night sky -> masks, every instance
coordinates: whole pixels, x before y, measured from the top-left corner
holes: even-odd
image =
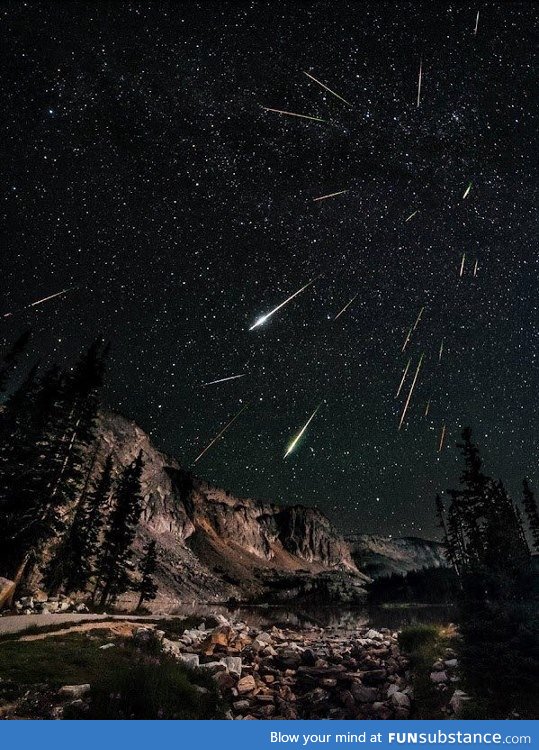
[[[433,495],[454,485],[461,467],[454,444],[463,425],[471,425],[491,474],[502,477],[515,494],[525,474],[539,487],[538,253],[535,239],[537,182],[536,3],[348,2],[228,2],[147,3],[4,2],[0,10],[4,40],[1,132],[2,258],[0,313],[16,312],[0,323],[5,343],[30,325],[35,333],[28,360],[69,362],[99,334],[113,342],[105,396],[108,403],[150,432],[156,444],[188,465],[245,404],[250,404],[218,442],[196,463],[196,473],[238,494],[285,503],[317,504],[345,531],[433,535]],[[253,331],[253,323],[317,276],[316,281]],[[421,353],[424,357],[402,430],[397,427]],[[286,448],[319,404],[323,403],[293,452],[284,460]],[[71,286],[73,291],[25,311],[23,306]],[[322,122],[267,112],[263,106],[322,118]],[[403,354],[401,347],[422,306],[425,310]],[[395,394],[409,357],[413,359],[399,399]],[[345,99],[347,104],[305,76],[305,70]],[[204,382],[239,374],[243,377],[203,388]],[[423,81],[419,108],[416,103],[420,59]],[[438,453],[440,430],[446,424],[446,446]],[[335,316],[356,293],[358,297],[336,321]],[[317,202],[314,198],[343,190],[344,194]]]

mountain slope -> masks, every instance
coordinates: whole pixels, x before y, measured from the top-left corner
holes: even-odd
[[[376,535],[363,535],[356,534],[347,537],[353,559],[358,568],[371,577],[376,578],[389,575],[393,573],[403,573],[429,567],[443,567],[447,566],[441,543],[416,537],[390,538]]]
[[[102,465],[110,452],[118,468],[125,466],[142,450],[145,464],[142,480],[144,510],[135,546],[139,551],[148,539],[156,539],[159,551],[159,568],[158,573],[159,595],[154,605],[154,609],[171,609],[183,602],[225,600],[231,596],[243,598],[259,594],[273,571],[277,575],[302,571],[314,574],[332,571],[350,574],[364,582],[368,579],[359,573],[352,559],[348,545],[322,513],[316,509],[297,505],[290,507],[238,498],[192,475],[180,467],[176,460],[166,456],[153,446],[149,437],[135,423],[115,414],[103,411],[99,416],[98,429],[99,446],[96,461],[96,470]]]

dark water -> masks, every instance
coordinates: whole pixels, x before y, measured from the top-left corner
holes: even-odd
[[[314,608],[300,608],[276,606],[253,606],[230,609],[223,605],[203,605],[197,604],[183,609],[178,614],[195,614],[205,616],[221,614],[231,621],[242,621],[254,627],[267,627],[272,625],[294,627],[307,627],[315,625],[322,627],[334,627],[353,630],[359,627],[366,626],[398,630],[409,625],[434,623],[445,624],[454,621],[454,607],[449,605],[427,606],[410,604],[403,606],[369,606],[351,607],[343,605],[321,606]]]

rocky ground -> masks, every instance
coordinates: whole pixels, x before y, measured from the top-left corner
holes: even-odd
[[[264,631],[253,629],[241,622],[230,623],[222,617],[220,624],[208,632],[202,624],[198,629],[187,630],[175,640],[163,639],[163,648],[191,667],[197,667],[213,675],[231,709],[230,718],[239,719],[332,719],[407,718],[410,714],[413,692],[407,661],[399,650],[396,633],[386,630],[360,629],[353,632],[318,628],[295,630],[273,627]],[[135,635],[136,640],[151,637],[149,629],[140,628]]]

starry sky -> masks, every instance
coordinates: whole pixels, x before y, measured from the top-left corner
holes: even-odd
[[[156,444],[188,465],[246,404],[247,408],[195,466],[196,473],[235,493],[278,502],[316,504],[344,531],[435,535],[433,495],[454,485],[461,465],[454,444],[463,425],[471,425],[490,471],[517,493],[522,475],[539,485],[537,412],[539,392],[536,214],[538,148],[536,91],[537,5],[533,2],[242,2],[187,2],[177,3],[4,2],[0,10],[4,32],[1,140],[2,270],[0,313],[15,312],[0,323],[2,340],[9,341],[30,325],[35,332],[30,359],[68,363],[99,334],[112,341],[105,400],[151,433]],[[253,331],[252,324],[314,278],[315,282]],[[293,452],[284,460],[286,448],[320,403],[320,408]],[[423,359],[401,431],[397,428],[421,354]],[[25,310],[29,303],[72,286],[67,294]],[[308,115],[321,121],[269,112],[264,107]],[[412,360],[399,398],[395,394],[408,359]],[[245,377],[205,387],[202,383],[239,374]],[[403,353],[402,346],[422,307],[422,316]],[[305,75],[306,71],[347,101],[340,99]],[[314,198],[345,190],[341,195],[319,201]],[[335,316],[356,295],[355,300],[336,321]],[[423,82],[417,107],[420,62]],[[444,424],[445,444],[437,450]]]

